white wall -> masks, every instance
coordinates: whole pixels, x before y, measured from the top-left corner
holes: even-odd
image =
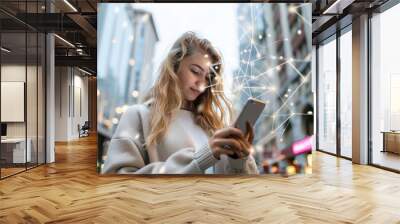
[[[21,65],[2,65],[1,68],[1,81],[18,81],[25,82],[25,79],[26,67]],[[24,137],[25,137],[25,130],[26,126],[25,122],[7,122],[7,137],[15,138]],[[1,110],[7,110],[7,108],[1,108]],[[29,71],[29,66],[28,69]]]
[[[28,73],[28,82],[29,86],[34,88],[27,88],[27,105],[30,108],[27,108],[28,134],[28,138],[31,133],[36,133],[36,122],[37,118],[36,111],[37,104],[36,93],[36,80],[32,80],[32,76],[36,76],[36,67],[30,66],[25,67],[25,65],[1,65],[1,81],[8,82],[6,81],[15,82],[25,82],[26,70]],[[26,122],[7,122],[7,137],[25,137],[25,130]],[[9,110],[9,108],[3,108],[0,110]],[[40,108],[43,105],[39,105]]]
[[[71,126],[72,128],[70,134],[73,138],[77,138],[79,137],[78,128],[78,124],[83,125],[85,121],[88,121],[88,79],[87,77],[83,77],[79,75],[75,75],[77,70],[75,70],[74,81],[74,90],[75,90],[73,98],[74,98],[74,107],[73,109],[75,113],[72,113],[73,120],[72,118],[71,123],[72,121]],[[78,110],[81,109],[81,111]]]
[[[83,76],[81,72],[75,68],[67,67],[56,67],[56,75],[55,112],[56,127],[55,138],[56,141],[67,141],[79,138],[78,128],[78,124],[83,125],[88,119],[88,78]],[[80,111],[80,105],[81,107],[81,114]]]
[[[68,131],[67,118],[69,116],[68,109],[68,102],[69,98],[68,93],[68,87],[70,82],[69,80],[68,71],[68,67],[56,67],[55,70],[55,141],[67,141],[68,139],[67,135]]]
[[[45,132],[44,127],[45,123],[44,110],[44,77],[41,66],[33,66],[29,65],[27,66],[19,64],[5,64],[1,66],[1,82],[24,82],[26,86],[26,107],[24,101],[22,107],[18,108],[4,107],[3,102],[2,103],[3,107],[1,109],[3,113],[17,113],[11,110],[21,110],[22,115],[23,117],[26,111],[26,121],[24,117],[21,122],[6,122],[7,126],[7,137],[12,138],[24,138],[25,134],[29,140],[30,138],[32,157],[32,161],[35,162],[38,157],[40,163],[45,163],[44,159],[45,141],[44,136]],[[19,90],[20,94],[24,94],[24,90]],[[7,97],[7,95],[2,95],[2,98]],[[2,94],[4,94],[4,89],[2,89]]]

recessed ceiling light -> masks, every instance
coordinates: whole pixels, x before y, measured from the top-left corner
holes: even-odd
[[[93,75],[87,71],[82,69],[78,67],[78,71],[79,70],[84,73],[90,76],[91,75]]]
[[[3,51],[7,53],[10,53],[12,51],[4,47],[1,47],[1,51]]]
[[[64,0],[64,1],[73,11],[78,12],[78,10],[69,2],[67,1],[69,0]]]
[[[74,48],[75,48],[75,45],[74,45],[70,42],[60,36],[56,34],[53,35],[68,45]]]

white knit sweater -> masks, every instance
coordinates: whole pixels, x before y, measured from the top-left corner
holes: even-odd
[[[194,117],[190,111],[183,110],[179,110],[173,117],[167,132],[158,145],[152,147],[148,147],[144,144],[145,140],[149,133],[150,113],[148,105],[135,105],[129,107],[122,116],[116,131],[111,140],[104,166],[102,170],[103,174],[115,173],[124,174],[204,174],[206,170],[210,170],[216,174],[233,174],[238,173],[257,174],[258,172],[256,164],[252,156],[240,159],[234,159],[222,154],[220,160],[216,159],[213,155],[208,143],[208,137],[205,131],[194,122]]]

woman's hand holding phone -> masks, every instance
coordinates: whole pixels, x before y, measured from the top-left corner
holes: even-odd
[[[246,153],[245,156],[248,156],[251,152],[252,145],[254,138],[254,130],[252,126],[251,126],[249,122],[246,122],[246,125],[247,131],[245,135],[245,140],[247,141],[242,142],[242,143],[244,147],[242,148],[246,149]]]
[[[252,142],[254,137],[254,133],[253,126],[265,107],[265,103],[257,99],[249,98],[246,103],[232,127],[228,127],[217,131],[209,140],[209,144],[213,152],[215,158],[220,159],[220,154],[225,154],[232,158],[236,159],[243,158],[249,155],[252,147]]]
[[[246,122],[246,133],[244,136],[244,140],[242,139],[238,139],[242,147],[240,148],[244,149],[240,151],[239,154],[235,153],[234,155],[229,155],[230,157],[235,159],[242,158],[246,157],[251,153],[252,143],[254,139],[254,132],[253,128],[249,122]]]
[[[236,159],[245,157],[249,155],[252,146],[252,142],[254,137],[254,132],[252,126],[248,122],[246,123],[247,131],[245,135],[240,129],[233,127],[229,127],[221,129],[215,132],[213,136],[209,139],[209,144],[215,158],[220,159],[220,155],[225,154],[231,157]]]

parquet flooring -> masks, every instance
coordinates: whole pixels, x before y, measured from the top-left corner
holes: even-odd
[[[21,168],[17,167],[19,168],[7,168],[9,167],[5,168],[3,168],[5,167],[1,168],[1,175],[2,177],[6,177],[11,175],[25,170],[25,167]]]
[[[375,223],[400,223],[400,175],[369,166],[353,165],[351,162],[318,152],[314,152],[313,175],[300,175],[287,178],[278,176],[182,177],[171,176],[161,177],[115,176],[99,176],[96,172],[96,141],[94,136],[66,144],[56,144],[56,163],[42,166],[0,181],[0,223]]]

